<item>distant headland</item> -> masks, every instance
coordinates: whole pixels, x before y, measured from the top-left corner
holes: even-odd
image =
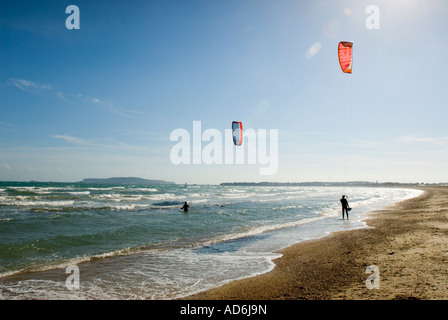
[[[79,183],[94,184],[128,184],[147,185],[151,185],[158,184],[156,185],[167,184],[175,184],[175,182],[162,180],[150,180],[141,178],[133,177],[113,177],[111,178],[88,178],[84,179]]]

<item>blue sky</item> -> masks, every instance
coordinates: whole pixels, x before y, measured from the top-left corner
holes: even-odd
[[[341,181],[354,180],[414,182],[448,182],[448,135],[445,122],[448,118],[446,81],[448,48],[447,30],[448,2],[441,0],[306,1],[290,0],[73,1],[18,1],[0,2],[0,180],[77,181],[89,177],[135,176],[151,179],[164,179],[182,183],[217,183],[231,181]],[[201,121],[202,129],[214,128],[224,133],[233,120],[243,121],[244,128],[263,129],[278,129],[278,169],[275,175],[260,176],[258,164],[173,165],[169,152],[177,142],[170,141],[171,132],[180,127],[192,133],[193,121]],[[345,40],[354,41],[353,75],[342,74],[337,59],[337,44]],[[64,10],[73,3],[80,9],[80,30],[68,30],[64,24],[68,16]],[[376,5],[380,11],[380,29],[366,29],[367,5]]]

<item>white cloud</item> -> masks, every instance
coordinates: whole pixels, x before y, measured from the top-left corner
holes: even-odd
[[[73,104],[74,104],[74,102],[66,98],[64,94],[62,92],[58,92],[57,95],[60,99],[68,103]]]
[[[113,141],[109,141],[110,143],[100,143],[96,141],[79,138],[74,136],[66,135],[52,135],[51,138],[63,140],[69,143],[74,144],[81,147],[89,147],[91,150],[91,146],[97,150],[125,150],[130,151],[128,150],[141,151],[150,151],[155,152],[151,147],[145,146],[131,145],[121,142]]]
[[[15,128],[16,126],[12,124],[0,121],[0,125],[1,127],[10,128]]]
[[[93,105],[102,109],[108,112],[121,116],[131,118],[136,118],[140,113],[136,111],[132,110],[123,110],[115,106],[113,102],[103,100],[98,98],[94,98],[86,96],[79,94],[74,95],[70,94],[69,96],[79,101],[80,103]],[[75,104],[67,99],[66,99],[64,95],[61,93],[57,95],[63,100],[70,103]]]
[[[43,96],[46,91],[51,91],[52,89],[52,85],[50,84],[39,84],[29,80],[21,79],[9,79],[8,83],[16,87],[25,92],[35,94],[42,96]]]
[[[103,103],[103,101],[97,98],[92,98],[91,101],[95,103]]]
[[[65,102],[75,105],[79,103],[82,104],[93,104],[98,107],[106,111],[123,117],[134,118],[138,118],[141,114],[140,112],[133,110],[118,108],[113,102],[107,101],[97,98],[88,97],[81,94],[69,94],[59,91],[57,92],[53,92],[58,98]],[[29,80],[23,79],[9,79],[8,84],[13,86],[25,92],[38,95],[43,97],[48,92],[53,90],[52,84],[39,84],[35,82]],[[70,96],[70,99],[66,98]]]
[[[250,32],[256,29],[256,26],[250,26],[246,28],[243,32]]]
[[[424,138],[413,136],[402,136],[396,139],[400,142],[415,143],[423,143],[437,145],[446,145],[448,142],[448,137],[422,137]]]
[[[67,135],[53,135],[50,137],[54,138],[61,139],[65,141],[79,145],[93,145],[93,142],[88,140]]]
[[[320,42],[316,42],[308,49],[305,55],[306,58],[309,59],[313,57],[319,52],[321,48],[321,44]]]
[[[4,169],[9,171],[10,169],[11,171],[11,168],[9,164],[5,163],[0,163],[1,165]]]

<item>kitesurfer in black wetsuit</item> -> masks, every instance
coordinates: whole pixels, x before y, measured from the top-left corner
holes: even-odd
[[[342,199],[341,197],[340,201],[342,205],[342,219],[344,219],[344,210],[347,216],[347,219],[349,219],[348,210],[349,212],[348,208],[349,210],[349,205],[347,199],[346,200],[345,195],[342,195]]]
[[[188,205],[186,201],[183,206],[180,208],[183,209],[184,212],[188,212],[189,205]]]

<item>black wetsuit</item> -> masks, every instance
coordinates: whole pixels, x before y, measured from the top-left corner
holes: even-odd
[[[187,203],[185,203],[182,208],[184,211],[185,212],[189,211],[188,210],[189,206]]]
[[[340,198],[340,201],[342,205],[342,217],[344,220],[344,210],[347,216],[347,220],[349,216],[348,215],[348,210],[347,210],[349,206],[348,202],[346,198],[342,198],[341,200]]]

